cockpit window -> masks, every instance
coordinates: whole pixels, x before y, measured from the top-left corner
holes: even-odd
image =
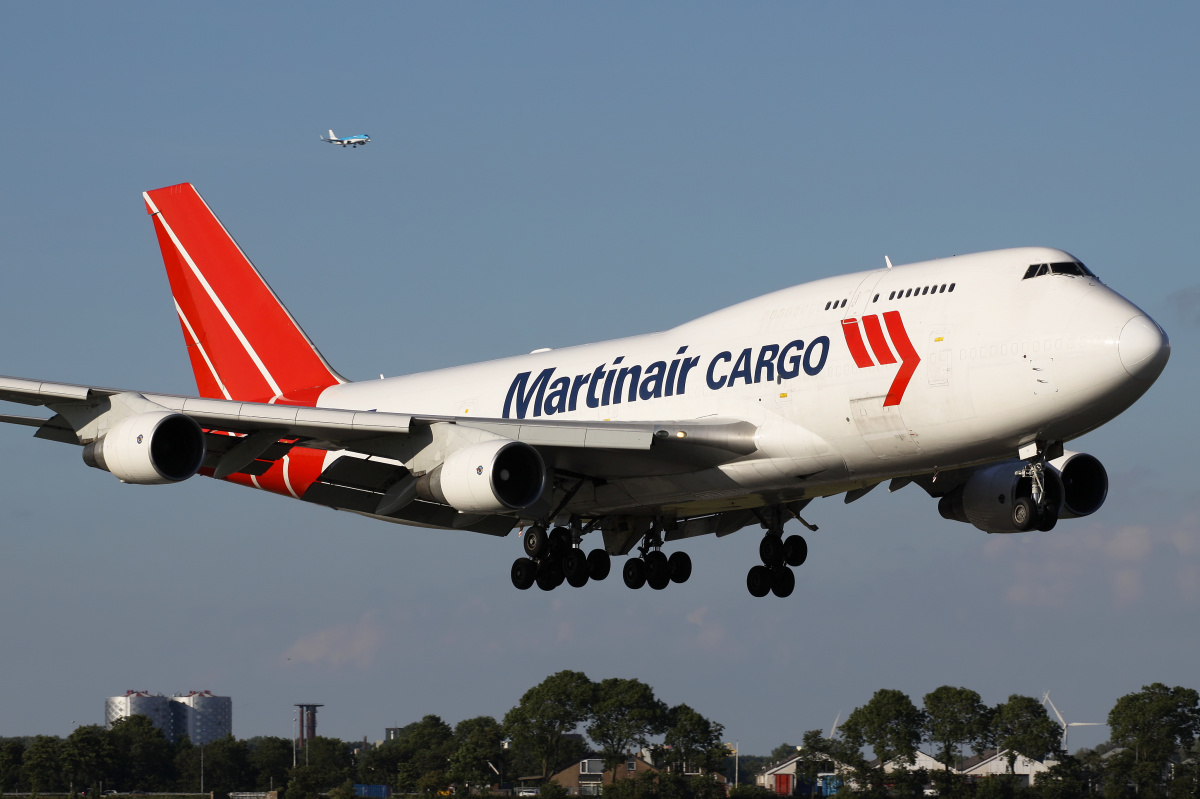
[[[1074,261],[1045,264],[1038,264],[1030,265],[1022,278],[1028,279],[1049,274],[1077,277],[1096,277],[1089,269],[1080,262]]]

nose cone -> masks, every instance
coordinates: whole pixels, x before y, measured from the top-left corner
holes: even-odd
[[[1163,371],[1170,354],[1170,343],[1164,331],[1148,316],[1138,315],[1129,320],[1121,330],[1118,341],[1118,349],[1121,362],[1125,369],[1132,377],[1153,382]]]

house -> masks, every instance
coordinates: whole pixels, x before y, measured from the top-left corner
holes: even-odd
[[[803,773],[808,765],[806,757],[803,753],[798,751],[796,755],[768,767],[756,775],[756,784],[780,796],[809,795],[813,793],[823,796],[830,796],[841,787],[843,780],[842,773],[846,770],[844,766],[831,759],[825,759],[818,773],[815,786],[808,783]]]
[[[601,794],[603,785],[610,784],[615,780],[629,778],[645,772],[657,773],[661,770],[656,768],[643,753],[627,756],[626,760],[613,770],[606,771],[602,759],[594,754],[555,773],[550,778],[566,789],[570,795],[589,796],[597,796]]]
[[[944,771],[946,766],[925,751],[917,750],[915,760],[912,764],[901,758],[895,758],[884,764],[885,774],[900,770],[910,771],[924,769],[928,771]],[[873,768],[878,768],[879,760],[875,759],[868,764]]]
[[[960,763],[959,773],[977,779],[1008,774],[1008,749],[1002,750],[991,749]],[[1056,761],[1038,761],[1018,754],[1013,765],[1013,772],[1024,786],[1034,786],[1038,775],[1045,773]]]

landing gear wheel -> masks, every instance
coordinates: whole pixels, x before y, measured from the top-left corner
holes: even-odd
[[[751,595],[758,597],[764,597],[771,589],[773,581],[771,571],[766,566],[758,565],[750,568],[747,578],[747,587]]]
[[[540,526],[532,526],[523,534],[522,544],[526,555],[530,558],[534,559],[538,558],[545,552],[548,541],[548,537],[545,528]]]
[[[784,558],[784,548],[782,540],[780,536],[773,533],[770,533],[764,536],[760,543],[759,550],[760,558],[765,566],[772,567],[776,567],[782,565]]]
[[[1058,520],[1058,515],[1055,510],[1048,506],[1043,508],[1038,518],[1036,529],[1042,532],[1049,532],[1054,528]]]
[[[795,585],[795,575],[789,567],[785,566],[781,566],[771,570],[771,590],[777,597],[784,598],[788,596],[793,592]]]
[[[679,551],[672,554],[669,559],[670,579],[676,583],[683,583],[687,581],[691,574],[692,570],[692,565],[690,557],[686,552]]]
[[[801,535],[793,535],[785,539],[783,544],[784,558],[784,562],[789,566],[795,567],[801,565],[806,561],[808,554],[808,549],[806,541]]]
[[[539,588],[544,591],[550,591],[559,586],[564,580],[561,565],[556,561],[543,561],[538,567],[536,582]]]
[[[586,555],[581,550],[573,548],[568,550],[566,554],[562,559],[562,569],[567,580],[573,587],[580,587],[586,583],[589,577],[589,569]]]
[[[611,569],[611,560],[606,550],[601,549],[591,551],[587,556],[588,570],[590,579],[597,581],[601,581],[607,578]]]
[[[646,571],[644,562],[639,558],[629,558],[623,567],[622,574],[623,580],[626,586],[632,589],[640,589],[646,582]]]
[[[532,586],[536,578],[537,568],[537,564],[528,558],[523,557],[516,559],[512,565],[510,574],[513,585],[520,590],[526,590]]]
[[[663,587],[670,582],[670,567],[668,557],[657,549],[647,553],[644,558],[647,581],[655,589],[660,591],[659,584]]]
[[[1014,528],[1019,532],[1025,532],[1033,528],[1037,520],[1037,509],[1031,498],[1026,497],[1022,497],[1015,500],[1012,505],[1011,518]]]
[[[556,527],[549,533],[549,552],[551,557],[560,558],[564,557],[572,547],[571,532],[569,528],[565,527]]]

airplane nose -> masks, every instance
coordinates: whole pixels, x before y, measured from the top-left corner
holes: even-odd
[[[1170,354],[1170,345],[1167,335],[1152,319],[1145,315],[1138,315],[1129,320],[1122,329],[1118,339],[1118,352],[1123,367],[1132,377],[1152,382],[1162,373]]]

